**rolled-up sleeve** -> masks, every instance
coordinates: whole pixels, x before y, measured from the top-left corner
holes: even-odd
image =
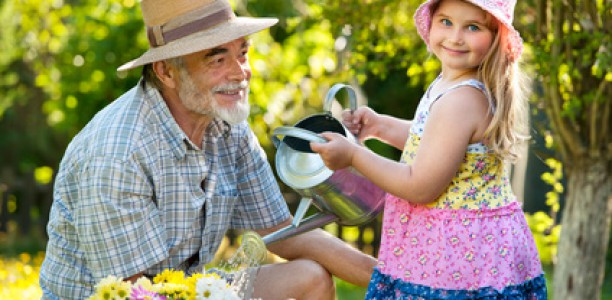
[[[166,258],[168,251],[165,240],[166,235],[163,221],[154,201],[153,188],[142,171],[138,169],[137,164],[131,161],[124,161],[108,157],[98,156],[85,163],[82,171],[78,199],[74,209],[75,227],[80,240],[80,246],[85,256],[96,281],[110,274],[122,277],[130,276],[143,271],[152,265]]]
[[[239,149],[239,154],[237,162],[239,201],[235,208],[231,227],[243,229],[245,228],[254,229],[268,228],[277,225],[290,217],[289,211],[267,159],[266,155],[254,134],[250,131],[241,141]]]

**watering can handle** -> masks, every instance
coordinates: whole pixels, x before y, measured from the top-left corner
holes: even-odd
[[[281,141],[278,137],[280,135],[289,136],[293,137],[298,138],[312,142],[324,143],[328,141],[314,132],[302,128],[296,127],[282,126],[275,128],[272,135],[272,139],[274,144],[277,149]]]
[[[350,107],[351,112],[357,110],[357,103],[356,94],[352,86],[346,84],[338,83],[331,87],[326,96],[324,103],[324,111],[329,112],[331,111],[331,107],[336,94],[342,89],[346,89],[347,91]]]

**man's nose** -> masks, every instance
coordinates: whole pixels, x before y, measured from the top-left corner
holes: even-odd
[[[251,73],[250,67],[247,62],[243,62],[239,60],[235,59],[232,63],[230,67],[231,68],[229,76],[231,80],[241,81],[250,79]]]

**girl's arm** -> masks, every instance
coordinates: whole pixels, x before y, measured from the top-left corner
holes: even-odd
[[[394,117],[377,113],[368,107],[360,107],[352,113],[348,110],[343,111],[343,124],[357,137],[360,142],[374,138],[386,143],[398,149],[402,149],[408,137],[412,122]]]
[[[400,163],[380,156],[366,148],[351,143],[339,134],[327,133],[321,134],[328,139],[328,143],[314,144],[313,150],[319,153],[329,168],[334,170],[352,166],[374,183],[386,191],[409,201],[419,203],[431,203],[447,188],[464,158],[468,144],[482,140],[486,128],[490,120],[488,102],[482,93],[472,87],[462,87],[448,93],[442,97],[432,106],[428,120],[424,130],[420,145],[412,164]],[[395,128],[388,128],[387,131],[395,131]]]

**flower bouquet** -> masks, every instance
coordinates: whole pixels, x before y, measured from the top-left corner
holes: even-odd
[[[215,273],[203,274],[199,273],[186,277],[183,271],[169,270],[164,270],[163,272],[154,277],[152,281],[145,277],[139,278],[135,283],[127,282],[115,276],[108,276],[100,281],[95,287],[95,292],[87,300],[109,299],[150,300],[212,300],[216,299],[223,300],[240,300],[237,294],[234,290],[225,280]]]
[[[108,276],[100,281],[95,287],[95,293],[86,300],[96,300],[100,299],[109,300],[180,300],[240,300],[237,290],[254,278],[249,276],[248,272],[239,272],[250,268],[260,266],[267,256],[267,249],[261,237],[253,231],[246,231],[241,238],[241,244],[234,254],[223,266],[234,271],[230,274],[218,269],[210,269],[208,273],[197,273],[186,277],[183,271],[171,270],[166,270],[154,277],[152,281],[145,277],[139,278],[135,283],[127,282],[115,276]],[[232,281],[233,286],[228,283],[224,277]]]

